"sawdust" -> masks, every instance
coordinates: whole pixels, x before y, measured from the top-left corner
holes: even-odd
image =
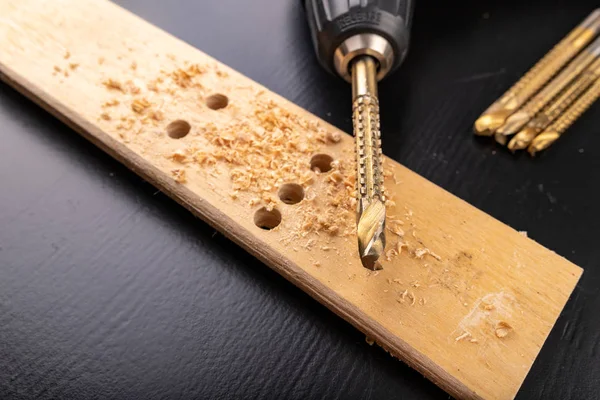
[[[105,87],[112,90],[117,90],[123,92],[124,92],[124,88],[122,83],[116,80],[112,79],[108,79],[102,82]]]
[[[250,102],[255,112],[219,126],[211,122],[194,128],[203,142],[201,147],[184,149],[186,154],[179,153],[165,154],[165,158],[180,163],[187,162],[189,169],[194,165],[205,169],[214,176],[220,176],[225,170],[231,183],[231,199],[244,200],[252,207],[262,205],[271,208],[278,202],[276,194],[280,186],[287,182],[297,183],[305,189],[306,196],[298,206],[298,220],[291,228],[295,237],[324,233],[333,236],[349,236],[355,233],[355,167],[353,158],[334,160],[329,171],[318,173],[310,168],[311,159],[315,154],[327,154],[327,146],[341,142],[343,135],[337,130],[326,128],[319,122],[288,111],[266,96],[259,94]],[[120,80],[110,78],[101,82],[107,90],[133,95],[130,105],[133,117],[126,116],[116,126],[116,130],[131,131],[149,122],[158,125],[165,117],[161,110],[144,96],[149,92],[174,94],[176,90],[205,90],[200,81],[202,75],[213,72],[218,76],[224,77],[228,74],[213,65],[203,65],[184,63],[184,67],[161,71],[157,76],[146,81],[141,87],[125,77]],[[388,255],[390,259],[398,255],[405,245],[397,245]],[[102,108],[118,106],[123,99],[104,102]],[[318,197],[308,189],[314,186],[320,180]],[[399,236],[404,236],[404,231],[399,228],[394,231]],[[130,70],[136,71],[137,63],[131,62]],[[403,225],[403,221],[395,220],[394,226]],[[177,181],[186,181],[183,172]],[[223,169],[218,166],[223,164],[229,168]],[[102,64],[105,59],[99,59],[97,63]]]
[[[441,261],[441,257],[427,248],[417,248],[415,251],[415,257],[419,259],[422,259],[425,255],[429,255],[439,261]]]
[[[188,160],[186,153],[183,150],[179,149],[178,149],[169,156],[169,158],[176,162],[181,163],[186,163]]]
[[[120,101],[116,99],[112,99],[112,100],[106,102],[102,104],[103,109],[104,108],[118,106],[120,103]]]
[[[180,168],[171,170],[171,173],[174,178],[176,182],[180,183],[184,183],[187,181],[185,169],[178,169]]]
[[[136,113],[141,114],[152,105],[149,101],[143,98],[141,99],[136,99],[132,102],[131,107],[132,110]]]
[[[506,322],[504,321],[498,321],[495,327],[495,335],[499,338],[504,338],[508,336],[513,330],[512,326]]]

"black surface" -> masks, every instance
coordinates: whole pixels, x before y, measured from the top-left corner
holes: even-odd
[[[0,399],[169,398],[356,399],[447,399],[446,394],[378,348],[368,346],[360,333],[214,231],[116,162],[5,85],[0,86]],[[600,222],[598,179],[600,171],[600,105],[596,105],[557,144],[536,160],[511,155],[471,136],[471,124],[479,114],[597,4],[593,1],[466,1],[442,7],[443,2],[421,0],[416,8],[411,51],[405,64],[381,89],[385,153],[470,203],[529,235],[587,270],[519,393],[519,399],[595,399],[600,387],[600,247],[597,242]],[[351,130],[349,88],[345,83],[331,78],[316,62],[299,1],[239,0],[204,1],[120,0],[124,6],[347,131]]]

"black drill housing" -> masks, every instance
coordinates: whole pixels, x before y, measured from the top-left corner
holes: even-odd
[[[392,47],[394,52],[394,61],[390,69],[390,73],[396,69],[401,64],[405,57],[409,46],[410,26],[412,22],[412,0],[302,0],[306,11],[313,42],[318,59],[322,66],[331,73],[336,74],[334,63],[334,54],[337,48],[348,38],[357,34],[366,33],[375,33],[386,39]]]

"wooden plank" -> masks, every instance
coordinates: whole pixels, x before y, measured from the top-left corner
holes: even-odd
[[[513,399],[581,274],[578,267],[387,158],[385,186],[392,201],[389,205],[388,257],[382,261],[384,269],[376,273],[365,271],[356,255],[352,138],[192,47],[105,0],[0,0],[0,76],[6,81],[219,230],[388,350],[458,398]],[[320,153],[333,158],[333,169],[319,173],[311,170],[311,162],[322,169],[330,163]],[[286,204],[277,197],[281,189],[287,203],[302,198],[298,204]],[[275,225],[281,216],[280,224],[269,231],[255,225]]]

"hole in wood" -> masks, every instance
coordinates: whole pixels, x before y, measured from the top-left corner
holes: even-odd
[[[304,190],[302,186],[298,184],[292,183],[286,183],[279,188],[278,194],[281,201],[287,204],[296,204],[303,200],[304,196]]]
[[[333,158],[326,154],[317,154],[312,157],[310,163],[312,171],[313,170],[316,172],[326,172],[330,171],[332,167],[331,164],[333,162]]]
[[[187,121],[181,120],[177,120],[172,122],[168,125],[166,129],[168,136],[174,139],[179,139],[185,137],[189,133],[191,129],[191,125]]]
[[[257,210],[254,216],[254,222],[256,226],[262,229],[266,230],[270,230],[276,227],[280,224],[282,219],[281,214],[277,209],[269,210],[264,207],[258,210]]]
[[[214,94],[206,98],[206,104],[210,109],[214,110],[218,110],[224,108],[228,105],[229,100],[228,97],[222,94]]]

